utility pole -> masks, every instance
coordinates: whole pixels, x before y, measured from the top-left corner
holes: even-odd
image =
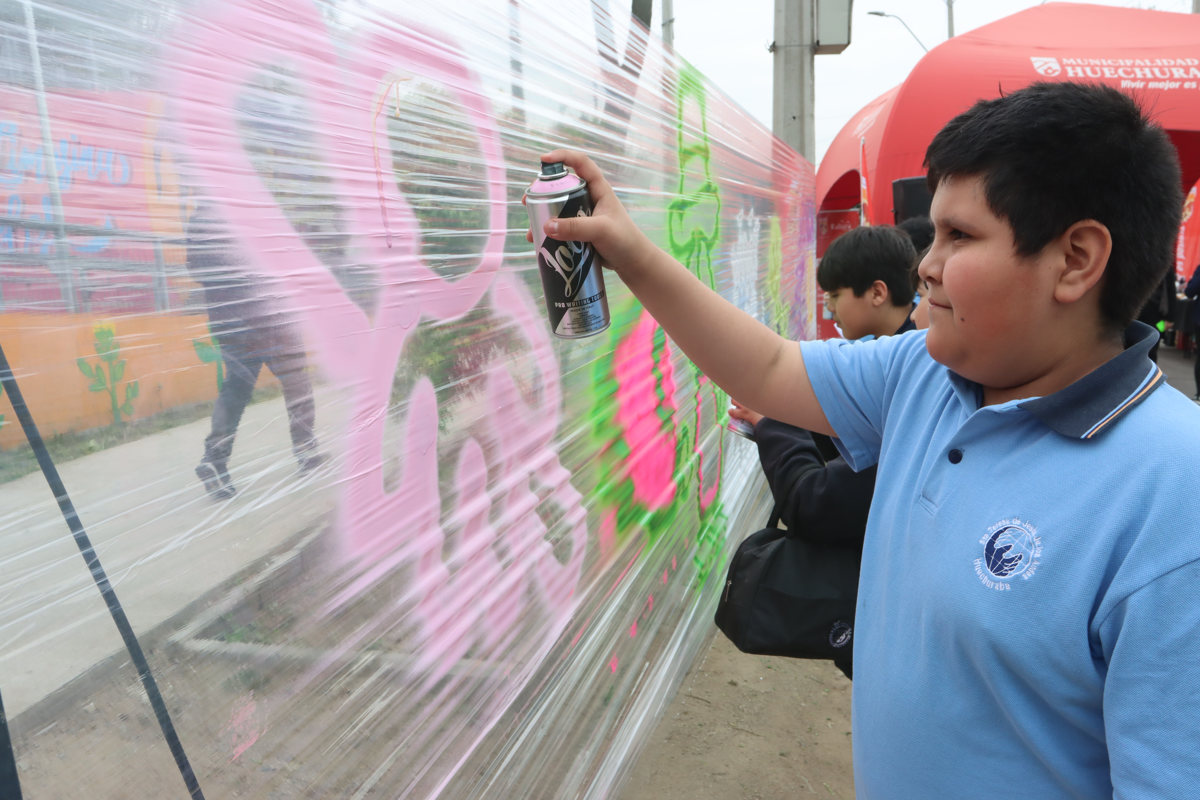
[[[775,0],[775,40],[769,48],[774,58],[773,133],[812,163],[815,159],[814,106],[814,0]]]
[[[34,10],[31,0],[23,0],[27,40],[30,53],[43,148],[47,182],[54,215],[55,243],[50,258],[52,271],[59,280],[62,295],[68,310],[74,312],[79,310],[75,292],[75,283],[72,268],[66,259],[69,252],[57,164],[46,96]]]
[[[662,0],[662,13],[663,19],[662,26],[662,37],[664,48],[668,51],[673,51],[673,29],[674,23],[673,0]]]
[[[954,0],[945,0],[947,8],[947,38],[951,39],[955,36],[954,29],[953,7]],[[1193,0],[1193,6],[1195,6],[1200,0]]]

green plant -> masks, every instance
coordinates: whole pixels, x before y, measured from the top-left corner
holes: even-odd
[[[126,361],[120,358],[120,347],[116,339],[114,327],[110,325],[96,325],[93,329],[95,350],[100,359],[99,363],[93,364],[83,357],[77,358],[77,364],[80,370],[90,381],[89,390],[95,392],[107,392],[110,399],[114,425],[119,424],[124,417],[131,417],[133,412],[133,400],[137,398],[139,393],[139,385],[136,379],[124,384],[124,403],[118,403],[117,385],[124,379]]]
[[[223,361],[219,341],[211,333],[211,327],[209,340],[196,339],[192,341],[194,349],[199,360],[205,363],[215,363],[217,372],[217,387],[218,391],[222,390],[224,377]]]

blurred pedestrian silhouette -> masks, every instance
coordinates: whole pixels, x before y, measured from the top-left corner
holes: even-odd
[[[315,406],[304,344],[296,322],[279,309],[255,285],[254,278],[243,269],[233,236],[203,207],[192,216],[187,235],[187,266],[192,276],[203,287],[211,332],[219,347],[225,374],[213,411],[211,433],[205,438],[203,458],[195,470],[210,497],[220,500],[231,498],[237,490],[227,469],[238,427],[264,364],[281,383],[288,416],[293,451],[303,474],[311,471],[329,458],[319,451],[314,431]]]

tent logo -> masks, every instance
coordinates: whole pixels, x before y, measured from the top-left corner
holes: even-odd
[[[1035,69],[1040,75],[1048,77],[1056,77],[1061,74],[1062,69],[1056,57],[1031,57],[1032,63]]]

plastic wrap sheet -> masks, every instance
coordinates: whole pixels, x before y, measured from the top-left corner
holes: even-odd
[[[772,326],[800,339],[814,334],[812,169],[656,39],[628,8],[598,0],[464,0],[455,3],[267,0],[13,0],[0,6],[0,340],[23,404],[7,381],[0,403],[0,687],[17,775],[27,798],[609,797],[711,629],[711,615],[731,541],[762,522],[767,505],[753,447],[725,432],[727,398],[699,374],[610,272],[611,328],[571,342],[550,334],[521,196],[547,149],[564,145],[594,154],[643,228],[708,284]],[[26,408],[62,485],[48,485],[21,422]]]

